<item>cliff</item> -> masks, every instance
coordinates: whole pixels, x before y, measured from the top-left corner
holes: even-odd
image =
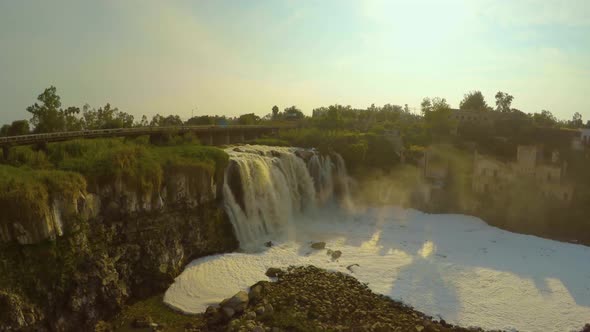
[[[194,258],[235,249],[237,245],[228,217],[220,206],[220,193],[227,156],[223,151],[189,144],[179,146],[159,147],[120,140],[97,140],[51,144],[45,152],[44,163],[52,167],[19,167],[0,165],[0,273],[0,331],[29,330],[69,331],[92,330],[97,321],[112,318],[127,301],[163,291],[182,270],[185,264]],[[8,160],[7,164],[17,165],[16,160]]]

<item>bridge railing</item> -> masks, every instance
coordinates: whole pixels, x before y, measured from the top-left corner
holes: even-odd
[[[202,125],[198,126],[169,126],[159,127],[155,126],[143,127],[105,129],[90,130],[33,134],[13,136],[0,137],[0,145],[14,145],[37,142],[61,140],[65,139],[106,137],[115,136],[123,136],[126,134],[146,134],[170,132],[186,132],[190,131],[203,133],[210,132],[235,131],[239,130],[246,131],[253,131],[283,129],[288,127],[282,126],[246,125]]]

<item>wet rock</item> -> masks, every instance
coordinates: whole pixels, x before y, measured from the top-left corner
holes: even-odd
[[[295,153],[295,155],[304,160],[307,161],[312,157],[314,156],[314,152],[307,150],[297,150]]]
[[[265,314],[265,310],[264,306],[260,306],[255,309],[255,312],[257,316],[261,316]]]
[[[352,273],[354,273],[354,270],[352,268],[356,266],[356,267],[360,267],[360,265],[355,263],[355,264],[348,265],[346,268]]]
[[[256,285],[251,288],[249,293],[248,296],[249,301],[254,304],[259,302],[262,296],[262,286],[260,285]]]
[[[272,314],[274,311],[274,307],[269,303],[267,304],[265,304],[264,309],[265,313],[268,314]]]
[[[336,250],[331,253],[332,260],[335,260],[341,257],[342,253],[340,250]]]
[[[311,248],[318,250],[324,249],[326,245],[326,243],[324,242],[316,242],[311,244]]]
[[[254,311],[250,311],[248,312],[244,315],[245,317],[245,319],[255,320],[257,316],[257,315]]]
[[[281,273],[282,275],[282,270],[278,268],[270,267],[272,268],[267,269],[265,275],[272,278],[276,277],[280,277]]]
[[[94,331],[95,332],[113,332],[113,327],[108,323],[103,321],[99,321],[96,325]]]
[[[150,328],[153,321],[151,317],[149,316],[142,316],[134,319],[132,326],[135,328]]]
[[[235,314],[235,310],[233,308],[229,307],[222,307],[221,312],[222,310],[222,312],[226,318],[232,318]]]
[[[272,241],[269,241],[265,243],[265,246],[269,248],[273,246],[273,245]]]
[[[245,291],[241,291],[236,294],[230,298],[223,301],[221,304],[222,309],[229,308],[233,309],[235,312],[239,313],[243,312],[246,308],[248,304],[249,299],[248,295]]]

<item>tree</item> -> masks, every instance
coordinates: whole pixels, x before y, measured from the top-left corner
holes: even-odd
[[[157,114],[153,116],[151,121],[150,122],[150,126],[159,126],[163,118],[160,114]]]
[[[583,127],[583,123],[582,116],[579,112],[575,112],[572,119],[571,124],[572,127],[575,128],[579,128]]]
[[[491,109],[487,104],[483,95],[480,91],[472,91],[464,95],[464,99],[460,103],[460,110],[477,111],[486,111]]]
[[[422,113],[423,113],[426,124],[431,129],[434,134],[441,135],[447,135],[453,127],[453,123],[450,117],[452,111],[445,98],[434,97],[436,98],[424,98],[421,104]]]
[[[83,126],[83,120],[78,117],[79,112],[80,114],[80,109],[77,107],[73,107],[71,106],[64,110],[63,111],[64,120],[65,124],[65,130],[70,131],[77,131],[82,130]]]
[[[136,127],[147,127],[149,124],[148,120],[146,115],[142,115],[142,117],[140,121],[135,124]]]
[[[510,112],[511,110],[511,104],[514,98],[513,96],[503,92],[499,91],[498,91],[495,96],[496,102],[496,111],[505,112]]]
[[[150,123],[150,126],[181,126],[183,125],[183,121],[181,119],[178,115],[170,115],[166,117],[161,116],[160,114],[156,114],[152,119]]]
[[[275,119],[278,117],[279,113],[279,109],[277,105],[274,105],[272,108],[272,118]]]
[[[4,124],[0,129],[0,137],[2,137],[9,136],[9,131],[11,126],[8,124]]]
[[[105,106],[98,109],[91,109],[89,105],[85,105],[83,109],[84,128],[88,129],[105,129],[124,128],[128,128],[133,126],[134,117],[127,113],[123,112],[107,103]]]
[[[29,124],[27,120],[17,120],[12,122],[12,124],[8,127],[7,132],[7,136],[25,135],[30,133],[30,129]]]
[[[188,125],[226,125],[228,121],[226,117],[224,116],[216,116],[205,115],[201,116],[197,116],[193,117],[186,121],[187,126]]]
[[[296,120],[303,119],[305,116],[302,111],[295,106],[290,106],[292,107],[285,108],[284,111],[284,115],[285,119],[290,120]]]
[[[239,117],[238,119],[238,123],[241,125],[252,125],[257,124],[261,120],[259,116],[258,116],[253,113],[247,113],[249,114],[244,114]]]
[[[546,110],[542,110],[541,113],[534,113],[533,116],[533,120],[535,124],[536,125],[542,127],[553,127],[557,126],[558,122],[556,118],[551,112]]]
[[[55,86],[50,87],[45,89],[43,93],[39,95],[37,99],[41,104],[36,103],[26,108],[27,111],[33,115],[30,121],[35,127],[35,132],[41,133],[46,132],[52,132],[65,131],[66,123],[63,111],[60,109],[61,105],[60,97],[57,95]]]

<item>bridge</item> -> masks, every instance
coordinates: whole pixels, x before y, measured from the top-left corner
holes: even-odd
[[[223,145],[239,143],[266,135],[276,135],[280,129],[288,129],[294,127],[288,126],[235,125],[220,126],[218,125],[203,125],[199,126],[143,127],[107,129],[46,133],[14,136],[0,137],[0,145],[2,149],[5,157],[8,155],[10,147],[21,145],[42,144],[84,138],[119,137],[133,137],[145,135],[155,136],[167,134],[180,134],[193,133],[204,145]]]

